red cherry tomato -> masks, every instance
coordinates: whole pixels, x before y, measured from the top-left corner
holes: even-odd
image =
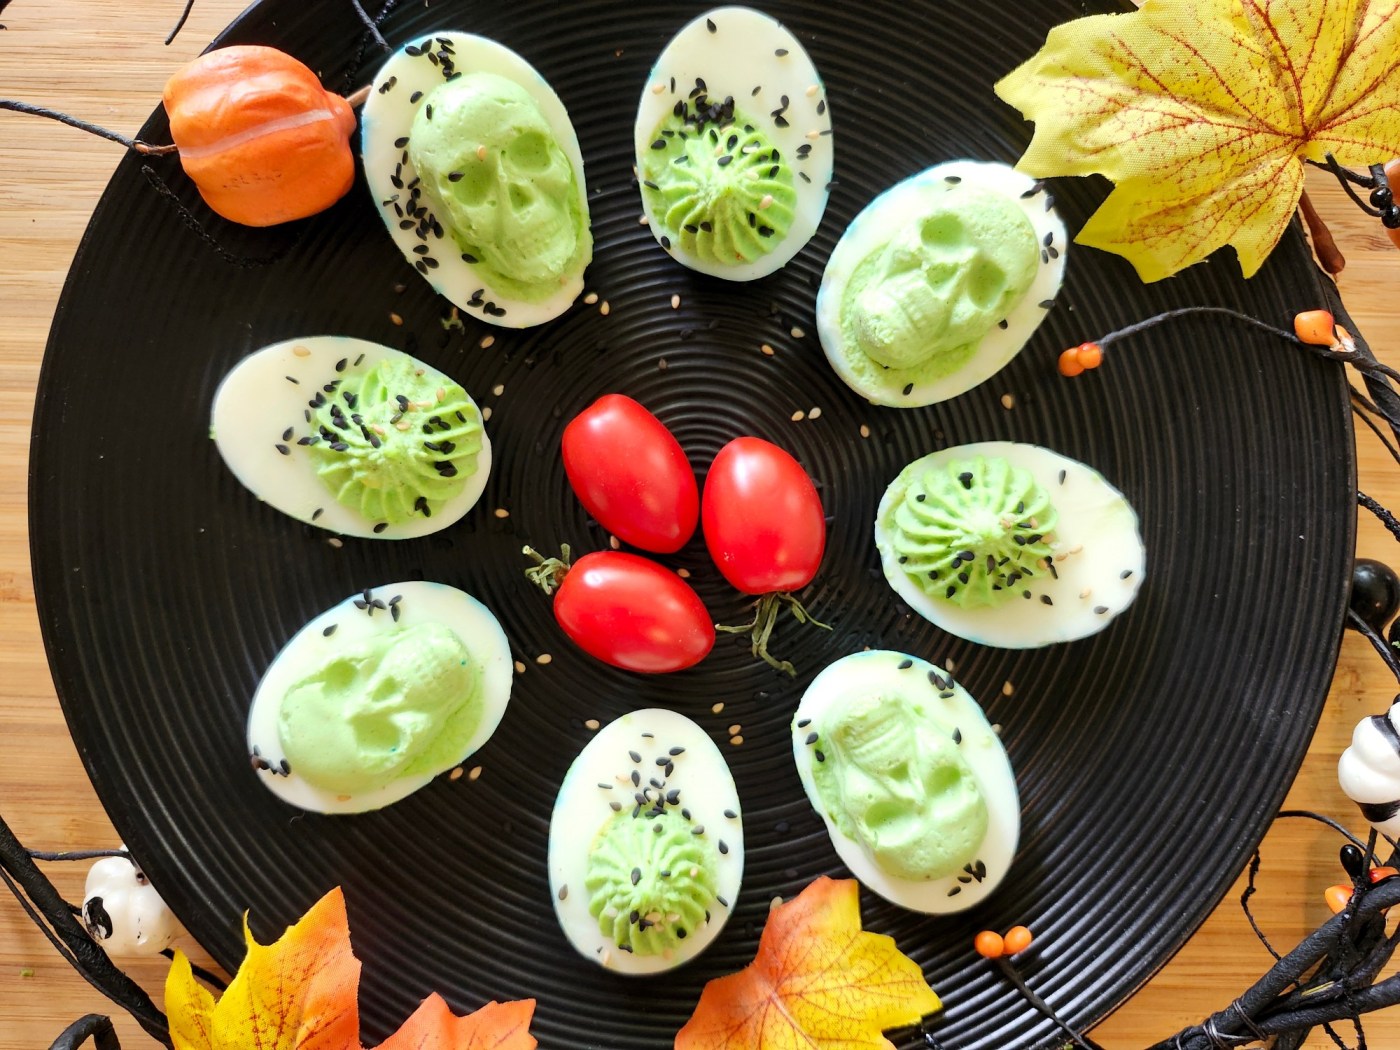
[[[562,440],[563,463],[571,485],[585,508],[603,527],[629,545],[660,553],[679,551],[693,533],[698,519],[699,495],[694,473],[678,441],[658,419],[635,400],[617,393],[603,396],[566,426]]]
[[[675,573],[643,557],[623,552],[604,551],[587,554],[575,561],[559,585],[554,601],[555,618],[568,636],[586,652],[608,664],[628,670],[649,673],[677,671],[695,665],[712,649],[715,639],[713,621],[695,591]]]
[[[702,526],[709,553],[726,579],[739,590],[749,594],[796,591],[810,582],[816,573],[824,551],[825,525],[823,505],[813,483],[790,453],[760,438],[740,437],[721,448],[706,478],[702,503]]]

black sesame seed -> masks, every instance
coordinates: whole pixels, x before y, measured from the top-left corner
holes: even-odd
[[[334,634],[338,626],[337,624],[332,624],[323,629],[322,633],[324,637],[329,637]]]
[[[898,668],[900,670],[905,670],[911,668],[913,665],[913,659],[906,658],[899,663]]]
[[[1125,580],[1131,577],[1133,573],[1132,570],[1123,570],[1120,574],[1120,579]]]
[[[278,452],[285,456],[290,456],[290,450],[288,446],[278,442],[275,446]]]
[[[727,844],[724,840],[718,840],[718,849],[721,855],[727,855],[729,851],[729,848]]]
[[[1040,597],[1041,602],[1046,605],[1049,606],[1053,605],[1053,601],[1051,597],[1047,594],[1042,594]]]
[[[961,744],[963,737],[959,727],[955,727],[952,734],[952,739],[955,744]]]
[[[1102,615],[1108,613],[1108,607],[1100,605],[1094,607],[1093,612],[1097,615]]]
[[[633,886],[638,885],[641,879],[641,872],[640,868],[634,867],[631,872],[631,882]]]
[[[914,384],[912,382],[905,385],[902,392],[905,397],[911,394],[913,389]]]
[[[290,382],[297,385],[300,385],[300,381],[292,376],[288,375],[284,377]]]
[[[706,18],[706,26],[710,33],[714,33],[717,31],[717,27],[714,21],[710,18]]]
[[[825,762],[825,754],[820,750],[818,749],[814,751],[814,756],[817,762]]]
[[[406,136],[395,139],[394,144],[395,148],[402,149],[408,145],[410,139]]]
[[[798,728],[805,728],[811,724],[811,719],[805,718],[800,720],[796,723]]]

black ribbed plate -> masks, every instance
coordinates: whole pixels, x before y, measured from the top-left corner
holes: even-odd
[[[547,1047],[666,1047],[708,979],[749,961],[771,899],[841,869],[794,775],[786,726],[803,687],[826,662],[867,645],[897,648],[949,665],[1000,724],[1023,792],[1024,840],[1015,872],[985,906],[966,916],[925,919],[864,895],[864,918],[918,960],[947,1005],[929,1029],[958,1050],[1049,1045],[1054,1031],[970,952],[975,930],[1028,922],[1039,947],[1023,968],[1034,987],[1077,1025],[1103,1016],[1171,955],[1219,899],[1274,813],[1303,755],[1333,668],[1352,556],[1354,473],[1346,394],[1340,372],[1266,337],[1208,320],[1158,328],[1115,350],[1104,369],[1070,383],[1054,372],[1058,350],[1164,307],[1225,303],[1279,323],[1321,302],[1321,284],[1296,229],[1257,279],[1245,283],[1228,255],[1148,288],[1115,256],[1073,248],[1066,289],[1027,351],[994,380],[948,404],[908,412],[870,407],[827,369],[814,334],[813,301],[823,264],[843,227],[878,191],[932,163],[959,156],[1015,161],[1030,129],[991,93],[991,83],[1037,49],[1049,25],[1083,14],[1083,1],[769,4],[807,45],[826,80],[836,127],[837,185],[818,237],[785,271],[750,286],[707,280],[669,261],[643,226],[631,169],[631,119],[653,58],[674,30],[703,9],[695,3],[402,4],[385,26],[396,45],[443,26],[495,36],[534,62],[572,111],[585,155],[597,248],[587,282],[612,308],[584,307],[533,331],[447,331],[439,301],[389,244],[364,188],[295,231],[241,231],[208,219],[225,248],[249,257],[284,253],[268,266],[231,265],[195,237],[127,159],[112,180],[73,268],[52,332],[36,405],[31,498],[34,574],[49,657],[73,734],[116,826],[190,930],[228,967],[241,959],[241,914],[267,940],[335,883],[344,884],[363,974],[366,1040],[382,1039],[433,988],[462,1010],[488,1000],[538,996],[536,1034]],[[832,521],[825,564],[804,600],[832,633],[781,625],[775,648],[802,669],[796,682],[778,677],[728,638],[693,672],[653,679],[607,669],[572,649],[521,572],[520,546],[598,548],[607,542],[571,496],[556,449],[564,421],[608,390],[633,394],[671,426],[701,472],[729,437],[755,433],[791,449],[819,482]],[[498,735],[474,758],[482,777],[439,782],[384,812],[336,820],[292,812],[256,782],[244,754],[244,720],[255,683],[284,641],[310,617],[361,588],[415,576],[461,585],[495,610],[526,670]],[[206,432],[217,381],[245,353],[273,341],[327,331],[401,345],[458,378],[493,414],[488,425],[498,458],[483,503],[447,533],[416,541],[327,543],[327,536],[262,506],[225,471]],[[906,614],[882,580],[870,531],[880,491],[906,462],[942,444],[1000,438],[1039,442],[1093,464],[1137,506],[1148,547],[1149,580],[1131,610],[1096,638],[1029,653],[979,649]],[[575,956],[552,919],[544,862],[553,792],[595,719],[654,704],[672,705],[707,726],[730,760],[744,804],[750,861],[734,919],[705,957],[662,980],[626,981]],[[280,44],[340,87],[366,82],[374,64],[348,5],[268,0],[240,19],[225,40]],[[698,539],[665,563],[686,568],[718,621],[741,621],[744,600],[721,582]],[[1083,224],[1105,189],[1093,179],[1052,185],[1071,230]],[[159,168],[200,209],[173,162]],[[144,136],[160,142],[167,131],[157,115]]]

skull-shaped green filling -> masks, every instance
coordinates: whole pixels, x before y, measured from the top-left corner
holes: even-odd
[[[912,880],[929,880],[950,876],[975,859],[988,830],[989,814],[979,783],[954,740],[954,727],[944,725],[920,705],[900,695],[856,696],[837,701],[811,729],[818,733],[824,761],[812,763],[812,777],[826,814],[844,834],[862,844],[875,863],[890,876]]]
[[[1049,539],[1059,519],[1046,491],[1030,473],[1002,458],[979,458],[948,463],[943,469],[925,471],[909,477],[901,497],[890,505],[880,523],[895,552],[900,567],[924,592],[968,608],[999,605],[1023,591],[1018,582],[1050,571],[1047,566],[1053,554]]]
[[[642,955],[657,955],[673,949],[707,922],[708,911],[715,899],[718,883],[718,856],[713,842],[681,815],[669,809],[660,813],[644,812],[634,816],[626,810],[613,816],[600,833],[590,853],[586,878],[590,914],[598,921],[601,932],[620,948]]]
[[[380,789],[400,778],[436,774],[459,762],[482,717],[481,672],[462,640],[450,628],[434,622],[367,639],[337,652],[290,687],[280,707],[278,730],[290,768],[309,783],[326,791],[352,796]]]
[[[793,170],[767,137],[730,102],[714,105],[703,95],[689,103],[684,103],[654,131],[652,146],[642,157],[639,174],[644,196],[659,231],[679,250],[707,262],[725,265],[747,263],[767,254],[782,241],[791,225],[796,198]]]
[[[960,184],[939,195],[897,230],[890,239],[858,264],[845,290],[841,306],[841,323],[846,344],[881,368],[909,373],[908,379],[918,382],[947,376],[963,366],[992,327],[1004,320],[1032,283],[1038,267],[1039,249],[1033,225],[1016,202],[1001,194]]]
[[[417,108],[409,136],[408,153],[425,196],[464,255],[476,265],[495,292],[528,302],[538,301],[558,291],[560,281],[581,270],[591,254],[592,239],[580,205],[574,167],[560,147],[547,120],[527,90],[511,80],[489,73],[470,73],[438,86]]]
[[[482,420],[476,406],[461,387],[440,374],[425,371],[414,359],[406,355],[386,359],[368,371],[341,374],[330,392],[316,395],[322,403],[313,411],[310,451],[319,475],[338,502],[357,510],[369,521],[397,524],[417,515],[429,516],[464,489],[467,478],[475,472],[482,447]]]

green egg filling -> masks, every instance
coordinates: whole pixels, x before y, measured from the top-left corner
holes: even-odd
[[[600,832],[589,858],[585,882],[589,898],[589,912],[598,922],[601,933],[620,949],[648,957],[672,951],[709,920],[708,912],[718,893],[718,854],[712,841],[680,815],[668,809],[660,813],[644,812],[634,817],[628,810],[614,815]]]
[[[1046,490],[1037,483],[1029,471],[1012,465],[1006,458],[979,458],[952,462],[902,479],[906,484],[902,496],[881,521],[901,570],[928,594],[967,608],[1001,605],[1018,594],[1021,580],[1049,573],[1053,550],[1049,539],[1059,519]]]
[[[1030,287],[1038,269],[1039,247],[1034,227],[1018,203],[997,192],[959,184],[938,193],[907,216],[889,238],[857,264],[841,298],[841,325],[846,356],[856,368],[882,374],[887,382],[926,382],[952,375],[967,363],[984,337],[1009,314]]]
[[[448,627],[433,622],[341,646],[289,688],[279,710],[278,732],[290,768],[311,785],[339,795],[353,796],[379,789],[401,778],[438,774],[461,760],[483,717],[481,670],[460,637]]]
[[[688,102],[683,100],[656,129],[638,167],[643,195],[658,233],[679,251],[715,265],[734,265],[751,262],[769,253],[786,235],[792,223],[796,199],[793,170],[764,133],[728,100],[718,105],[703,95]]]
[[[340,376],[332,392],[317,394],[322,403],[313,410],[310,453],[320,478],[339,503],[358,511],[366,520],[399,524],[417,515],[429,517],[464,490],[468,479],[476,470],[483,439],[481,415],[462,387],[439,374],[426,371],[407,355],[385,359],[368,371]]]
[[[824,760],[812,763],[812,778],[825,813],[846,836],[860,843],[878,866],[889,875],[908,880],[927,880],[951,876],[976,859],[989,825],[989,811],[979,783],[955,742],[953,727],[944,725],[922,706],[901,695],[851,695],[832,705],[812,731]]]
[[[467,260],[473,264],[497,294],[535,303],[557,293],[561,282],[581,272],[591,257],[592,240],[587,217],[580,202],[575,172],[538,105],[525,88],[503,77],[481,72],[459,76],[436,88],[417,106],[406,149],[424,195]]]

